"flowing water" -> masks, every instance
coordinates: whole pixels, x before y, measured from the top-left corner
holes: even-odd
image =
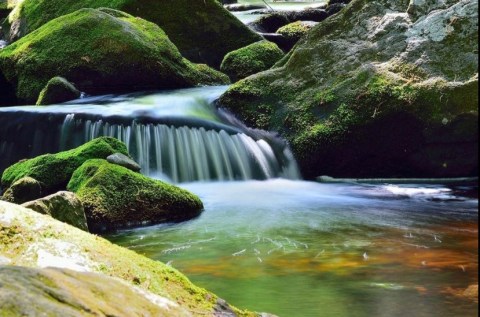
[[[476,316],[478,311],[477,295],[478,287],[478,200],[475,196],[476,188],[467,186],[446,187],[441,185],[390,185],[326,184],[278,179],[264,181],[189,183],[180,185],[199,195],[204,202],[205,210],[198,218],[179,224],[165,224],[120,232],[107,236],[111,241],[171,265],[187,275],[196,284],[215,292],[234,305],[256,311],[265,311],[288,317],[343,316]]]
[[[65,104],[42,107],[34,106],[24,106],[0,108],[0,171],[18,160],[76,147],[99,136],[109,136],[118,138],[126,144],[129,152],[142,168],[142,173],[177,182],[183,182],[199,180],[232,180],[265,179],[274,177],[299,178],[297,167],[290,151],[283,141],[270,134],[251,130],[240,125],[232,124],[233,119],[226,114],[217,112],[212,102],[226,90],[228,86],[216,86],[117,96],[105,96],[85,98]]]

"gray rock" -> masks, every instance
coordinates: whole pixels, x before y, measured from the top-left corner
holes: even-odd
[[[224,5],[224,8],[228,10],[228,11],[235,12],[252,10],[261,9],[265,9],[266,7],[266,5],[262,4],[251,4],[239,3],[235,3],[237,4],[232,4]]]
[[[110,163],[122,166],[138,173],[141,169],[140,165],[126,155],[119,153],[115,153],[111,155],[110,155],[105,159]]]
[[[417,0],[408,1],[382,0],[375,1],[353,0],[339,12],[314,27],[296,45],[289,54],[269,70],[248,78],[232,86],[219,100],[219,104],[233,112],[255,128],[278,131],[288,139],[301,168],[303,177],[310,178],[327,174],[335,177],[360,178],[383,177],[456,177],[473,176],[478,171],[478,1],[472,0],[449,1]]]
[[[43,214],[47,214],[58,220],[69,224],[85,231],[88,231],[88,227],[83,205],[74,193],[66,191],[61,191],[37,200],[27,202],[21,205],[24,207],[38,212]]]
[[[18,180],[11,185],[4,193],[2,199],[6,201],[14,203],[19,204],[39,198],[43,196],[43,188],[42,183],[30,177],[23,177]]]

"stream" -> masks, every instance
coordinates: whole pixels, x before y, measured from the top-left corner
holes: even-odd
[[[213,291],[234,305],[256,311],[265,311],[282,316],[335,316],[477,316],[479,304],[468,297],[468,292],[478,284],[478,200],[475,194],[477,188],[471,186],[360,184],[329,184],[281,179],[263,181],[221,182],[200,182],[180,184],[201,197],[206,209],[198,218],[179,224],[166,224],[118,232],[105,237],[113,242],[157,260],[163,261],[185,273],[195,284]]]

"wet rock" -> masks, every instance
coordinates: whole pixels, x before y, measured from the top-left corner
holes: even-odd
[[[281,27],[288,24],[290,21],[287,16],[283,13],[279,12],[275,12],[261,17],[255,21],[248,24],[248,26],[257,32],[264,33],[273,33],[277,31]]]
[[[44,191],[43,189],[44,185],[40,182],[33,178],[26,176],[28,177],[23,177],[13,182],[11,186],[5,191],[2,197],[3,200],[14,203],[19,204],[39,198],[43,196]]]
[[[239,4],[229,4],[224,6],[228,11],[237,12],[241,11],[245,11],[261,9],[266,9],[266,5],[262,4],[252,4],[243,3]]]
[[[129,157],[121,153],[115,153],[111,155],[110,155],[105,159],[110,163],[122,166],[127,168],[135,172],[139,172],[141,169],[140,165]]]
[[[55,77],[48,81],[48,82],[44,89],[40,92],[36,105],[48,105],[61,103],[75,99],[80,97],[81,93],[75,86],[63,77]]]
[[[85,231],[88,231],[87,221],[82,203],[74,193],[66,191],[61,191],[54,194],[35,200],[23,203],[22,206],[40,213],[49,215],[58,220],[66,223]]]
[[[337,13],[345,7],[345,4],[341,3],[335,3],[328,5],[325,10],[328,15],[329,16],[333,15]]]

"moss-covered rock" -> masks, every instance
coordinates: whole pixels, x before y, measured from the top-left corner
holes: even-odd
[[[118,280],[100,274],[84,272],[78,272],[66,269],[50,268],[41,269],[13,266],[0,266],[0,282],[2,286],[0,316],[39,316],[43,315],[71,317],[80,316],[176,316],[185,317],[191,315],[172,301],[142,290]]]
[[[89,142],[77,148],[70,150],[54,154],[46,154],[34,158],[21,161],[7,168],[3,173],[1,181],[3,188],[8,188],[16,181],[27,176],[31,177],[44,184],[45,188],[45,194],[51,193],[57,190],[64,189],[71,177],[74,171],[86,161],[93,158],[100,158],[104,159],[108,156],[117,152],[128,155],[125,144],[116,139],[108,137],[100,137]]]
[[[35,103],[41,91],[52,77],[59,76],[63,77],[72,83],[80,90],[90,94],[97,94],[148,89],[175,88],[207,84],[216,84],[225,83],[225,76],[214,70],[205,71],[205,67],[196,65],[183,58],[176,47],[159,27],[152,23],[112,9],[82,9],[55,19],[0,51],[0,66],[8,82],[15,84],[17,97],[25,102]]]
[[[159,261],[154,261],[127,249],[117,246],[98,236],[90,234],[49,217],[10,203],[0,201],[0,260],[5,264],[37,268],[56,267],[102,274],[125,281],[128,285],[166,298],[186,310],[193,316],[208,316],[221,315],[226,311],[217,304],[222,301],[215,295],[191,283],[183,274]],[[239,310],[226,304],[222,306],[234,311],[238,317],[253,317],[258,315],[251,312]],[[10,289],[16,286],[2,282],[2,288],[7,284]],[[110,290],[118,295],[120,292],[115,288]],[[51,286],[54,291],[59,285],[55,283]],[[22,283],[13,282],[20,288]],[[109,298],[113,298],[116,294],[111,294]],[[118,304],[118,299],[111,302]]]
[[[36,103],[38,105],[47,105],[61,103],[71,100],[76,99],[80,97],[81,93],[74,85],[64,78],[58,76],[49,80],[47,84],[40,93]]]
[[[60,221],[67,223],[80,229],[88,232],[88,226],[83,206],[81,202],[74,193],[66,191],[59,191],[59,192],[42,198],[27,202],[22,204],[23,207],[30,209],[43,214],[47,214]]]
[[[96,159],[87,161],[74,172],[68,185],[67,189],[76,193],[84,205],[90,231],[95,232],[130,226],[188,219],[198,215],[203,208],[203,204],[198,197],[183,189],[160,181],[154,180],[121,166],[109,163],[105,160]]]
[[[32,178],[27,176],[19,179],[12,183],[10,187],[6,189],[2,197],[3,200],[14,203],[19,204],[29,201],[37,199],[43,197],[44,188],[43,190],[44,185],[40,182]]]
[[[278,29],[276,33],[283,35],[284,37],[293,43],[295,43],[303,36],[314,26],[316,25],[315,23],[311,23],[303,21],[298,21],[286,25]]]
[[[271,67],[284,56],[283,51],[279,49],[277,45],[266,40],[254,43],[247,46],[231,52],[226,55],[221,65],[221,70],[229,76],[232,81],[236,81],[242,79],[251,75],[268,69]]]
[[[415,8],[422,16],[407,14],[408,3],[389,0],[374,1],[354,0],[339,13],[322,22],[299,41],[293,50],[270,70],[237,82],[221,97],[219,104],[235,112],[251,126],[280,132],[290,143],[305,178],[313,178],[319,175],[328,175],[340,177],[445,177],[475,175],[478,171],[478,108],[477,1],[419,4],[423,9]]]
[[[123,11],[157,24],[166,32],[170,39],[178,48],[185,57],[194,62],[205,63],[211,66],[218,67],[226,53],[259,40],[261,38],[250,30],[224,8],[216,0],[164,0],[160,1],[138,0],[118,0],[114,1],[106,0],[24,0],[9,16],[10,24],[16,26],[10,30],[10,37],[17,38],[29,33],[53,19],[82,8],[95,8],[106,7]]]

